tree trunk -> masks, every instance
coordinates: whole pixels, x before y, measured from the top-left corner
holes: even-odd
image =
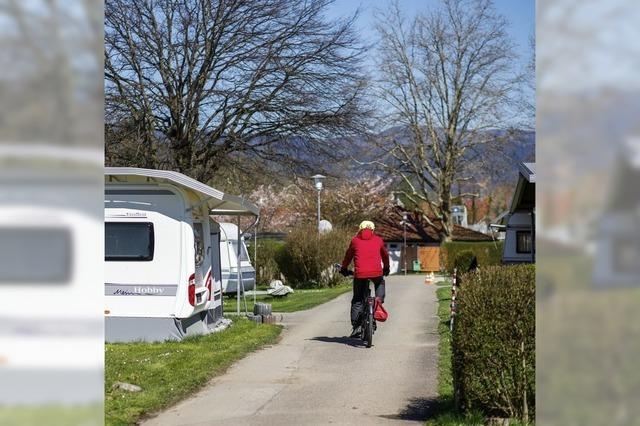
[[[451,206],[450,191],[447,195],[443,194],[442,198],[441,211],[441,220],[442,224],[441,233],[441,238],[442,242],[446,242],[451,240],[452,235],[453,231],[453,226],[451,212]]]
[[[477,214],[476,199],[476,195],[472,196],[472,203],[471,207],[472,213],[472,223],[475,224],[477,220]]]
[[[453,226],[451,212],[451,203],[452,205],[451,195],[454,171],[453,159],[448,159],[447,163],[449,167],[443,174],[441,190],[439,195],[441,200],[440,207],[440,214],[442,218],[441,237],[442,242],[450,241],[453,233]]]

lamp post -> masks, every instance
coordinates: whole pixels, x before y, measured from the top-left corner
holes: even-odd
[[[314,186],[317,192],[317,228],[319,233],[320,231],[321,209],[321,202],[320,198],[321,192],[323,188],[323,180],[327,177],[320,174],[317,174],[311,177],[314,181]]]
[[[404,275],[407,275],[407,269],[406,250],[407,246],[406,239],[406,229],[408,217],[406,211],[403,211],[402,216],[402,220],[400,223],[403,227],[403,253],[402,255],[404,267]],[[397,191],[393,192],[395,205],[401,208],[404,208],[404,205],[401,200],[400,196],[403,192]]]
[[[256,301],[256,296],[258,277],[257,254],[257,227],[253,235],[250,233],[245,233],[244,236],[248,242],[253,236],[254,240],[254,254],[253,259],[248,260],[252,260],[252,264],[255,271],[255,277],[253,293],[253,303],[255,307]],[[247,254],[248,256],[248,251]]]
[[[406,233],[407,217],[407,213],[403,211],[403,218],[402,222],[403,228],[403,253],[404,271],[404,275],[407,275],[407,270],[406,249],[407,245],[406,240]]]

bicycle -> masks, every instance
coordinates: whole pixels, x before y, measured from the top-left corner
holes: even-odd
[[[374,318],[375,298],[372,297],[371,288],[372,283],[368,283],[368,296],[365,300],[365,308],[363,314],[364,314],[361,318],[362,332],[361,330],[360,338],[366,343],[366,347],[368,348],[372,347],[373,335],[378,327]],[[354,272],[350,270],[348,270],[346,276],[353,276]],[[337,270],[341,269],[341,264],[334,264]]]

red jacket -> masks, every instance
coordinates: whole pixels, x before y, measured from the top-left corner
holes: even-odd
[[[354,278],[372,278],[379,277],[383,275],[382,265],[389,267],[389,256],[382,239],[376,235],[369,229],[363,229],[353,238],[343,260],[342,265],[343,269],[347,269],[352,260],[354,261]]]

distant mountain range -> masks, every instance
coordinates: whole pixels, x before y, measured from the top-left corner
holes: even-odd
[[[358,179],[368,176],[385,176],[387,172],[375,161],[381,159],[389,149],[392,142],[382,142],[392,137],[409,144],[411,137],[406,127],[398,126],[373,134],[334,138],[316,144],[313,140],[301,136],[291,137],[285,143],[273,148],[278,157],[286,159],[284,164],[262,162],[267,165],[260,177],[256,177],[254,184],[262,184],[262,176],[268,183],[278,180],[282,183],[298,177],[307,177],[319,173],[341,179]],[[514,186],[517,180],[519,162],[535,162],[535,132],[526,130],[495,130],[486,133],[499,142],[482,146],[469,154],[465,162],[467,176],[471,176],[483,183],[485,189],[490,192],[497,186]],[[477,187],[469,188],[475,192]]]
[[[527,130],[512,130],[508,132],[501,130],[487,132],[499,142],[475,148],[473,152],[469,152],[465,165],[468,169],[467,174],[488,182],[490,186],[516,183],[518,171],[519,162],[535,162],[535,132]],[[342,160],[333,164],[324,164],[325,171],[331,174],[342,175],[349,178],[358,177],[366,173],[377,175],[384,173],[380,166],[372,163],[383,157],[388,148],[383,141],[392,137],[408,145],[410,140],[408,129],[401,127],[393,127],[378,134],[348,138],[340,138],[335,141],[340,147]]]

